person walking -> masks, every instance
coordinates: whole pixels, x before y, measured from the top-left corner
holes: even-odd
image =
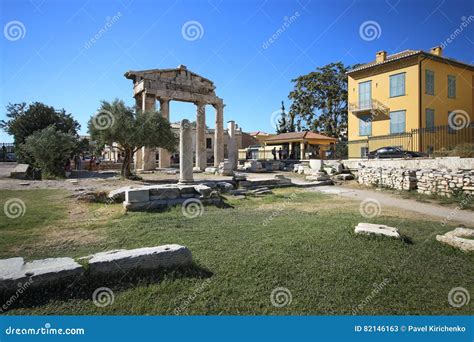
[[[282,156],[283,152],[282,148],[280,147],[278,151],[278,156],[279,160],[282,160]]]
[[[273,156],[273,159],[276,160],[276,148],[275,146],[272,150],[272,152],[271,152]]]

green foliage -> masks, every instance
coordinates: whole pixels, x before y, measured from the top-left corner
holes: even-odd
[[[443,148],[434,152],[432,156],[438,157],[457,156],[465,158],[473,158],[474,156],[474,144],[472,143],[463,143],[465,144],[460,144],[456,146],[452,149],[449,149]]]
[[[0,128],[4,129],[9,134],[13,136],[15,143],[19,144],[24,143],[27,137],[35,132],[52,125],[58,130],[65,133],[70,133],[76,135],[78,130],[80,129],[80,124],[75,120],[73,118],[71,114],[67,114],[64,109],[58,110],[51,106],[48,106],[40,102],[36,102],[29,105],[25,103],[15,104],[9,104],[6,108],[6,116],[10,120],[0,120]]]
[[[29,155],[25,155],[23,150],[18,146],[25,142],[27,137],[36,132],[44,129],[52,125],[60,132],[69,133],[75,135],[80,128],[80,124],[74,119],[71,114],[67,114],[64,109],[59,110],[39,102],[35,102],[29,105],[25,103],[15,104],[9,104],[6,108],[6,116],[9,120],[0,120],[0,127],[14,137],[15,148],[18,159],[22,162],[31,164],[36,162]]]
[[[25,143],[19,146],[20,150],[30,157],[34,160],[34,165],[40,167],[45,177],[64,177],[64,165],[66,161],[77,147],[77,141],[75,136],[69,133],[65,133],[58,130],[52,125],[44,129],[37,131],[27,137]]]
[[[278,134],[285,133],[289,132],[289,131],[291,124],[289,121],[289,119],[288,115],[285,111],[284,103],[282,100],[281,105],[281,115],[277,123],[276,132]]]
[[[131,177],[130,167],[130,163],[135,152],[142,147],[157,147],[164,148],[170,151],[175,151],[177,144],[177,138],[174,134],[171,129],[170,123],[156,111],[138,111],[126,106],[123,101],[116,99],[111,103],[103,100],[97,114],[96,114],[89,119],[88,127],[92,140],[96,141],[99,146],[117,144],[119,149],[125,152],[125,157],[123,161],[121,175],[125,177]]]
[[[315,71],[292,80],[295,84],[293,89],[288,96],[293,102],[290,109],[290,117],[292,121],[296,120],[296,129],[300,131],[303,130],[317,131],[342,140],[347,140],[347,77],[346,73],[349,69],[341,62],[331,63],[322,67],[318,67]]]

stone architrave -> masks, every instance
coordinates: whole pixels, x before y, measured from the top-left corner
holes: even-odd
[[[231,164],[232,168],[232,170],[235,170],[237,166],[237,151],[235,135],[235,122],[233,121],[229,121],[228,124],[228,160]]]
[[[196,103],[197,108],[196,131],[196,167],[200,169],[200,170],[204,170],[207,166],[207,161],[205,141],[206,137],[205,136],[206,127],[205,120],[205,104],[201,102]]]
[[[187,120],[182,120],[180,124],[180,144],[179,148],[180,158],[180,174],[179,183],[193,183],[193,161],[192,138],[192,130],[190,122]]]

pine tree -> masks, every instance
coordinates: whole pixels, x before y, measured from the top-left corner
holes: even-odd
[[[281,115],[277,125],[276,130],[277,134],[285,133],[288,132],[287,115],[285,112],[284,102],[282,100],[281,105]]]

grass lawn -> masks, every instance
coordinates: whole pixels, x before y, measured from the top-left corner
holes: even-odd
[[[157,274],[153,277],[140,278],[138,282],[104,279],[102,283],[84,285],[76,284],[60,292],[40,294],[25,294],[7,314],[175,314],[175,308],[182,308],[179,314],[269,314],[273,315],[300,314],[306,315],[353,314],[356,306],[358,315],[409,314],[432,314],[465,315],[474,313],[474,302],[459,308],[450,307],[447,294],[453,287],[464,287],[474,296],[474,255],[461,252],[436,241],[434,237],[454,228],[411,214],[388,209],[377,217],[368,220],[360,215],[358,202],[319,193],[287,188],[266,197],[227,201],[234,208],[222,209],[207,206],[202,217],[190,219],[183,216],[180,207],[161,213],[123,213],[121,204],[107,205],[77,203],[64,192],[50,190],[0,191],[0,204],[13,197],[21,198],[26,206],[25,216],[10,220],[0,211],[0,258],[22,256],[29,259],[64,256],[78,257],[97,252],[120,248],[128,249],[174,243],[185,245],[192,251],[196,265],[190,269]],[[405,241],[354,235],[353,230],[358,222],[382,223],[398,227],[406,237]],[[111,287],[116,298],[113,304],[104,308],[96,307],[92,300],[93,289],[102,286]],[[269,297],[276,287],[284,287],[291,292],[292,302],[283,307],[274,307]]]

